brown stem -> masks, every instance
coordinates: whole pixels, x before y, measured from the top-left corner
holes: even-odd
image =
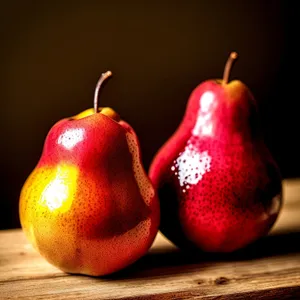
[[[101,76],[98,81],[95,89],[94,98],[94,112],[97,113],[98,111],[98,99],[100,88],[102,84],[106,79],[112,75],[112,73],[111,71],[107,71],[107,72],[101,74]]]
[[[233,66],[233,64],[238,57],[238,56],[237,52],[231,52],[229,57],[227,61],[224,69],[223,78],[223,84],[227,84],[229,80],[230,73]]]

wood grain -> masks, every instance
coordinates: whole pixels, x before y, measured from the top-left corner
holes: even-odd
[[[278,220],[268,236],[260,240],[247,248],[233,254],[224,255],[200,254],[183,253],[160,234],[158,234],[155,241],[148,254],[130,267],[114,275],[98,278],[63,273],[45,261],[28,243],[20,229],[0,231],[0,299],[144,299],[254,299],[300,299],[300,179],[285,180],[283,185],[284,205]]]

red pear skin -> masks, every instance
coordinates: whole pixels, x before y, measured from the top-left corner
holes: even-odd
[[[221,80],[207,80],[198,85],[191,93],[183,120],[175,132],[156,154],[150,166],[149,175],[160,199],[161,215],[160,230],[166,237],[179,247],[200,249],[207,252],[231,252],[242,248],[268,233],[277,218],[282,206],[282,181],[279,168],[264,142],[260,127],[256,102],[248,87],[240,81],[235,80],[228,83]]]
[[[56,123],[49,132],[46,138],[40,160],[26,181],[21,191],[19,207],[21,225],[28,239],[39,253],[52,264],[65,272],[99,276],[110,274],[127,267],[145,254],[152,244],[157,233],[159,224],[159,205],[157,196],[149,178],[142,165],[139,141],[134,131],[129,124],[119,119],[116,113],[109,108],[104,108],[105,113],[88,111],[73,118],[66,118]]]

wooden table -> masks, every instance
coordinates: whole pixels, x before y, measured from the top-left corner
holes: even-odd
[[[253,245],[235,255],[219,256],[197,256],[184,254],[159,234],[148,254],[132,266],[117,274],[101,278],[65,274],[46,262],[28,243],[20,229],[0,231],[0,299],[144,299],[280,299],[300,299],[300,179],[291,179],[283,181],[284,206],[279,218],[269,235]]]

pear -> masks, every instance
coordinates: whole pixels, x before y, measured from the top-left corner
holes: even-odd
[[[58,121],[50,130],[46,137],[41,157],[22,187],[19,204],[19,212],[22,229],[36,250],[50,263],[65,272],[97,276],[107,275],[118,271],[128,266],[145,254],[151,245],[158,231],[160,213],[158,199],[155,191],[142,164],[139,141],[132,127],[124,121],[120,117],[111,107],[98,108],[98,95],[101,84],[112,73],[109,71],[102,74],[95,89],[94,108],[86,110],[75,116]]]
[[[177,246],[186,249],[194,249],[209,252],[233,252],[246,246],[267,234],[275,222],[282,207],[282,178],[279,167],[273,157],[264,140],[259,120],[257,103],[249,88],[239,80],[229,81],[230,70],[237,57],[237,52],[232,52],[229,57],[225,66],[223,79],[212,79],[203,81],[192,92],[189,98],[184,116],[179,126],[173,134],[157,152],[150,165],[149,176],[159,196],[161,211],[161,220],[160,231]]]

